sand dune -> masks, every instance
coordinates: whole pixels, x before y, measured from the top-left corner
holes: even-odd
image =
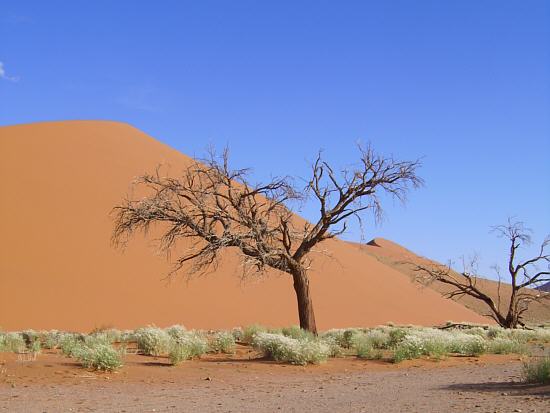
[[[388,265],[413,279],[418,275],[412,269],[414,264],[432,265],[434,261],[424,258],[405,248],[391,241],[379,238],[376,238],[363,247],[363,250],[375,257],[385,264]],[[482,278],[478,278],[477,284],[479,288],[490,296],[498,306],[499,289],[501,298],[500,305],[501,311],[506,312],[512,290],[507,278],[503,274],[503,278],[500,287],[497,281]],[[523,316],[526,321],[532,323],[547,323],[550,319],[550,301],[544,302],[531,302],[528,309]],[[486,304],[470,296],[461,296],[453,299],[471,309],[477,313],[484,315],[488,314],[488,309]],[[438,282],[429,283],[427,286],[443,295],[455,290],[452,286]],[[538,290],[528,289],[529,293],[536,295],[540,294]],[[543,285],[541,291],[545,291]],[[506,255],[506,250],[502,252]],[[458,273],[453,273],[458,277]]]
[[[127,192],[134,176],[152,170],[160,163],[169,164],[174,174],[191,159],[126,124],[100,121],[70,121],[13,126],[0,128],[1,217],[0,274],[0,326],[5,329],[70,329],[83,331],[104,325],[128,328],[154,323],[161,326],[177,323],[200,328],[224,328],[255,323],[277,326],[297,323],[295,298],[290,277],[273,271],[262,279],[240,282],[238,258],[229,252],[214,274],[187,282],[182,276],[169,282],[163,279],[170,269],[165,257],[157,255],[150,239],[136,238],[123,253],[110,245],[112,222],[108,212]],[[448,320],[482,322],[487,320],[457,302],[444,299],[435,290],[418,288],[406,275],[376,258],[363,247],[341,241],[326,243],[335,259],[315,258],[311,284],[318,325],[322,329],[346,326],[373,325],[391,321],[398,323],[433,324]]]
[[[550,282],[548,282],[544,284],[539,287],[538,289],[542,291],[549,292],[550,292]]]

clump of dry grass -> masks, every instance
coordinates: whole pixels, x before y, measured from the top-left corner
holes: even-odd
[[[531,383],[535,383],[550,384],[550,358],[549,356],[536,359],[532,360],[524,363],[523,370],[523,377],[525,382]]]
[[[314,339],[297,339],[278,334],[260,332],[255,334],[252,343],[254,347],[260,350],[267,356],[279,361],[302,365],[311,364],[318,364],[327,360],[331,353],[329,346],[320,340]]]

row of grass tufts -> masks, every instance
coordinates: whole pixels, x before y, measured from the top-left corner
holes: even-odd
[[[495,327],[484,328],[480,327],[448,329],[441,329],[410,326],[404,327],[383,326],[369,329],[335,329],[325,332],[321,336],[324,340],[335,343],[349,353],[355,353],[359,358],[378,359],[383,357],[385,351],[389,352],[389,357],[393,362],[398,363],[404,360],[425,357],[440,359],[451,355],[478,356],[484,353],[501,354],[524,354],[528,352],[527,342],[550,342],[550,329],[540,328],[529,330],[507,330]]]
[[[84,367],[100,370],[111,371],[122,367],[127,343],[135,343],[139,352],[145,355],[167,357],[171,364],[176,365],[186,360],[197,358],[208,352],[232,354],[236,352],[236,343],[251,345],[270,359],[280,362],[302,365],[322,363],[331,357],[350,356],[366,359],[384,359],[398,363],[404,360],[425,357],[438,360],[452,355],[478,356],[484,353],[503,354],[527,354],[529,342],[540,343],[550,342],[550,328],[508,330],[497,327],[476,326],[444,329],[409,326],[383,326],[372,328],[333,329],[316,336],[295,326],[271,329],[257,324],[241,328],[235,328],[229,331],[208,332],[189,330],[180,325],[163,328],[148,326],[134,330],[96,329],[89,334],[49,331],[0,332],[0,351],[37,354],[41,348],[58,349],[65,355],[77,359]]]

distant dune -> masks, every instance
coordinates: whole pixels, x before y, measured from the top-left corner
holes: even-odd
[[[5,329],[67,329],[83,331],[102,326],[130,328],[153,323],[162,326],[178,323],[195,328],[224,328],[255,323],[277,326],[297,324],[297,312],[292,282],[288,276],[272,271],[261,278],[241,283],[237,257],[229,251],[216,273],[187,282],[183,275],[169,282],[163,279],[170,269],[165,256],[156,255],[153,240],[136,237],[124,252],[114,249],[110,242],[112,223],[109,213],[128,191],[130,183],[135,176],[154,169],[160,163],[168,165],[175,176],[191,159],[126,124],[100,121],[69,121],[0,127],[1,218],[0,273],[0,326]],[[459,303],[442,298],[438,292],[417,286],[407,275],[370,253],[369,248],[337,240],[325,243],[333,258],[315,257],[311,285],[319,328],[375,325],[391,321],[395,323],[434,324],[449,320],[483,322],[487,320]]]
[[[417,274],[412,269],[414,264],[421,264],[428,265],[435,262],[420,256],[409,250],[393,242],[380,238],[376,238],[367,244],[364,250],[386,264],[408,276],[413,280]],[[501,298],[500,307],[504,313],[508,308],[511,291],[510,279],[503,274],[501,285],[496,281],[482,278],[478,278],[477,285],[486,293],[498,304],[499,294]],[[548,323],[550,320],[550,301],[544,302],[531,302],[528,310],[523,314],[524,320],[530,323]],[[481,315],[489,314],[486,304],[470,296],[452,298]],[[453,287],[443,283],[435,282],[428,285],[428,287],[444,295],[453,290]],[[527,294],[540,295],[539,291],[532,289],[526,289]],[[539,290],[544,291],[550,291],[550,283],[540,287]],[[458,278],[459,274],[454,273]],[[505,250],[502,254],[506,254]]]

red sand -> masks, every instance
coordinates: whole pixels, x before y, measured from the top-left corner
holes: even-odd
[[[441,361],[425,360],[410,360],[396,365],[384,360],[362,360],[352,357],[333,359],[322,365],[305,367],[279,364],[262,359],[254,359],[255,354],[244,348],[238,350],[236,355],[206,355],[200,360],[187,361],[176,367],[165,364],[167,359],[127,354],[122,370],[112,373],[98,373],[86,370],[54,351],[46,350],[33,362],[19,361],[18,355],[0,352],[0,412],[16,413],[70,411],[77,412],[275,412],[367,412],[400,413],[405,411],[416,412],[548,412],[549,385],[526,384],[521,382],[521,364],[514,355],[485,355],[479,358],[451,357]]]
[[[131,328],[152,323],[162,326],[180,323],[192,328],[224,328],[255,323],[277,326],[297,323],[296,303],[290,277],[274,271],[260,280],[240,282],[238,260],[229,253],[216,272],[208,276],[186,282],[183,276],[168,283],[163,280],[170,267],[165,258],[156,254],[151,240],[137,237],[123,253],[110,245],[112,222],[108,212],[128,191],[130,183],[135,176],[152,170],[160,163],[168,164],[175,175],[191,159],[126,124],[98,121],[71,121],[0,127],[0,165],[2,202],[0,208],[2,238],[0,244],[0,327],[11,330],[29,328],[87,330],[104,325]],[[391,321],[397,323],[434,324],[448,321],[488,322],[485,318],[429,289],[421,289],[404,274],[381,262],[359,246],[341,241],[332,241],[324,244],[334,258],[316,257],[311,275],[313,299],[319,328],[377,325]]]

